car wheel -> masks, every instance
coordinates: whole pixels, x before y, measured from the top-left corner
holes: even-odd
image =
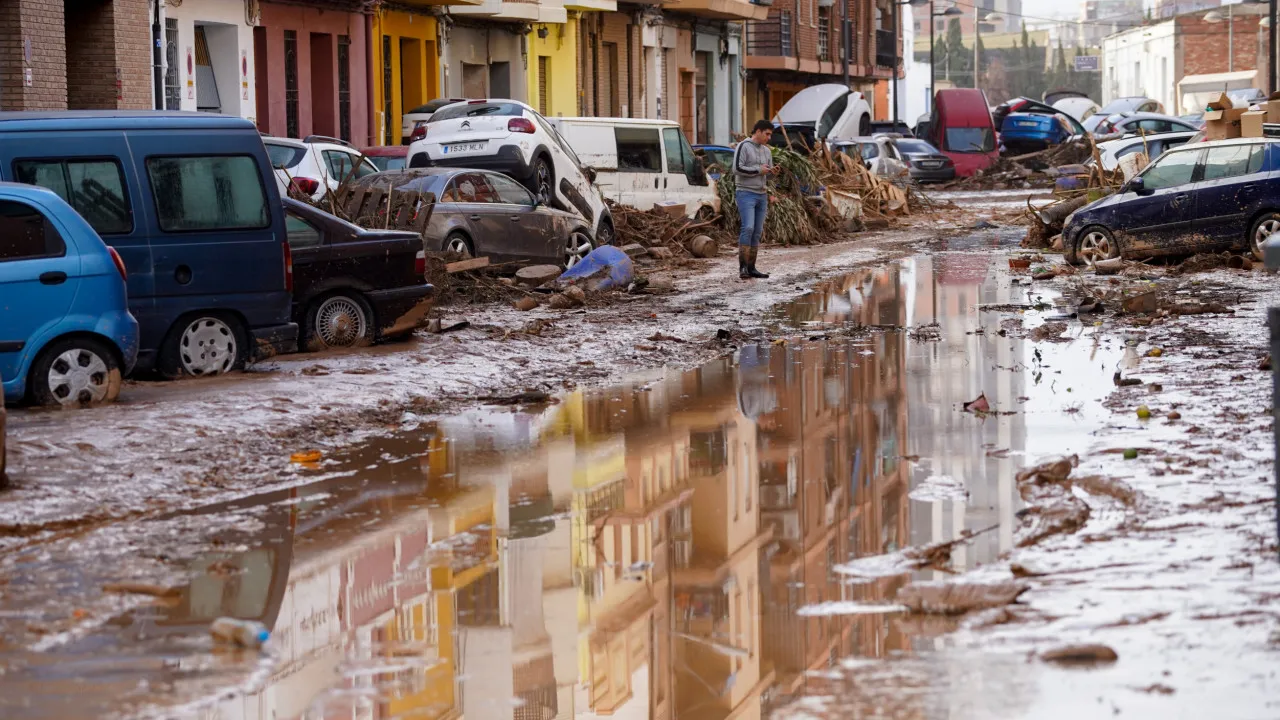
[[[444,251],[458,254],[464,256],[464,260],[475,256],[474,249],[469,239],[463,234],[458,232],[454,232],[447,237],[444,244]]]
[[[572,268],[586,256],[593,248],[591,239],[585,231],[581,230],[575,230],[570,235],[565,245],[564,258],[564,264],[566,269]]]
[[[218,375],[243,368],[248,357],[248,349],[241,323],[229,315],[211,314],[195,316],[181,321],[175,325],[161,350],[157,368],[161,375],[170,379],[177,379],[183,375],[200,376]]]
[[[56,341],[42,351],[32,366],[30,377],[30,391],[37,404],[49,406],[76,407],[94,405],[113,401],[119,396],[122,380],[120,366],[114,354],[105,343],[91,338],[72,337]]]
[[[1270,235],[1280,231],[1280,213],[1271,212],[1265,214],[1256,221],[1252,227],[1249,236],[1249,248],[1256,259],[1261,262],[1264,258],[1262,245]]]
[[[534,170],[532,180],[533,187],[531,189],[536,195],[540,195],[550,201],[554,196],[554,174],[552,169],[550,163],[545,156],[539,156],[534,163]]]
[[[305,319],[307,344],[310,349],[343,348],[372,344],[376,337],[376,328],[372,311],[368,304],[359,294],[352,292],[338,292],[313,301]]]
[[[1091,260],[1095,262],[1100,260],[1117,258],[1120,254],[1119,249],[1110,231],[1100,226],[1092,226],[1084,229],[1080,234],[1075,246],[1075,262],[1087,264]]]

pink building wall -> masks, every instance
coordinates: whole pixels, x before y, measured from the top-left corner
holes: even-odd
[[[340,138],[339,103],[339,78],[337,67],[339,35],[349,38],[350,141],[358,147],[372,144],[369,121],[368,90],[368,17],[359,13],[262,2],[260,26],[255,31],[255,59],[257,72],[258,124],[260,130],[276,136],[288,136],[284,36],[286,29],[297,32],[298,108],[298,137],[322,133]]]

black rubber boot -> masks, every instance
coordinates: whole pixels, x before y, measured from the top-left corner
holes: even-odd
[[[739,275],[740,279],[751,279],[749,267],[750,263],[750,248],[747,246],[739,246],[739,266],[740,270]]]
[[[758,253],[758,247],[751,247],[748,254],[747,273],[749,277],[753,278],[766,279],[770,277],[769,274],[761,272],[755,268],[755,263]]]

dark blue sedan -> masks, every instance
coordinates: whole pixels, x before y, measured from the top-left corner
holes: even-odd
[[[1138,258],[1229,250],[1248,250],[1261,260],[1260,244],[1271,234],[1280,230],[1280,142],[1261,138],[1245,138],[1185,145],[1164,153],[1114,194],[1081,208],[1067,218],[1063,234],[1065,260],[1077,264],[1114,257]]]

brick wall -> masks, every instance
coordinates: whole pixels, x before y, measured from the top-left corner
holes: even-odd
[[[148,109],[154,107],[152,65],[153,61],[150,10],[148,0],[112,0],[114,8],[115,44],[116,49],[115,66],[119,68],[120,92],[121,98],[113,107],[120,109]]]
[[[70,109],[97,109],[114,107],[116,97],[114,7],[110,0],[66,0],[65,9],[68,20],[65,31],[66,57],[66,106]]]
[[[63,8],[62,3],[56,0],[0,0],[0,108],[7,110],[45,110],[65,108],[67,100]],[[24,40],[29,41],[31,48],[31,63],[26,63],[24,56]],[[30,68],[33,82],[29,88],[25,83],[24,70]]]
[[[1259,54],[1266,52],[1266,42],[1259,42],[1259,22],[1262,16],[1235,13],[1233,23],[1234,27],[1233,40],[1229,44],[1229,34],[1224,11],[1224,22],[1212,23],[1205,22],[1201,14],[1178,17],[1175,31],[1183,53],[1183,76],[1228,72],[1229,67],[1233,72],[1259,69]],[[1228,44],[1232,47],[1232,63],[1228,63]],[[1260,78],[1265,84],[1266,78]]]

